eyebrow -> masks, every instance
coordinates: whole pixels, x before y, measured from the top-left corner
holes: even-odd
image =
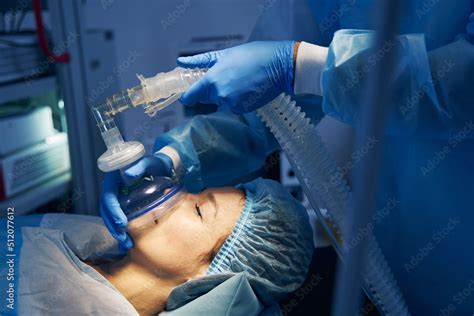
[[[214,218],[215,218],[219,209],[218,208],[218,207],[214,193],[210,192],[208,195],[209,198],[214,207],[215,212],[214,213]]]

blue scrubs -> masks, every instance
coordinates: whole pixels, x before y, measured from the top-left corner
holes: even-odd
[[[397,40],[400,49],[395,78],[390,78],[396,94],[391,103],[387,105],[389,113],[379,175],[375,232],[413,315],[470,315],[474,310],[474,252],[471,244],[474,239],[474,217],[472,176],[474,171],[474,91],[471,86],[474,81],[474,45],[465,39],[466,26],[474,6],[471,0],[457,1],[415,1],[408,3],[402,19],[402,33],[423,33],[402,36]],[[326,71],[323,76],[324,96],[323,108],[326,113],[357,128],[359,121],[360,110],[363,105],[365,77],[355,75],[370,63],[368,47],[372,33],[361,31],[340,31],[335,34],[330,50]],[[366,29],[371,27],[367,15],[374,11],[373,1],[362,1],[363,7],[359,2],[340,18],[340,28]],[[395,204],[387,210],[386,206],[394,200]]]
[[[375,232],[413,315],[471,315],[474,310],[474,252],[471,244],[474,240],[474,217],[472,176],[474,172],[474,90],[471,86],[474,81],[474,50],[465,33],[474,4],[472,0],[404,1],[401,32],[396,44],[401,48],[395,77],[390,79],[397,93],[388,107],[390,112],[382,154],[377,196],[376,225]],[[231,183],[261,167],[267,154],[278,148],[276,142],[254,114],[240,116],[221,112],[205,116],[200,116],[158,138],[155,145],[156,151],[167,144],[175,147],[181,155],[183,166],[188,172],[184,183],[192,190]],[[309,1],[319,28],[315,33],[320,35],[318,44],[327,46],[332,39],[326,70],[323,76],[324,112],[357,128],[364,95],[364,76],[352,81],[354,74],[370,61],[367,48],[373,33],[354,29],[372,29],[371,16],[375,9],[376,0]],[[353,29],[335,33],[338,29]]]

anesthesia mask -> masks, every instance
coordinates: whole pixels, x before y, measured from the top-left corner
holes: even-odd
[[[186,197],[186,193],[182,185],[174,179],[167,177],[157,177],[147,176],[132,185],[121,188],[119,199],[120,206],[127,216],[128,222],[127,230],[137,230],[157,223],[162,217],[178,208],[181,203]]]

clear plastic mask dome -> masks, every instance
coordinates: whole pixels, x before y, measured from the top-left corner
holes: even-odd
[[[133,185],[122,188],[119,198],[119,202],[128,219],[128,230],[140,229],[144,227],[158,222],[160,218],[167,214],[171,211],[175,210],[180,203],[185,197],[185,192],[182,185],[174,179],[167,177],[150,177],[143,178]]]

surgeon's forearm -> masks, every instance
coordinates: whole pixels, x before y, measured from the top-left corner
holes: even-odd
[[[309,94],[322,96],[323,92],[321,82],[322,74],[325,67],[327,55],[328,55],[328,48],[304,42],[301,42],[297,50],[296,54],[294,54],[295,75],[294,76],[294,94]]]
[[[420,34],[399,35],[395,41],[387,42],[381,51],[385,52],[393,47],[397,48],[395,52],[398,62],[394,64],[396,69],[389,82],[391,90],[395,92],[384,106],[388,114],[385,129],[386,135],[413,136],[446,139],[465,129],[470,129],[470,125],[474,120],[474,90],[469,85],[474,79],[474,45],[462,38],[432,51],[427,52],[424,36]],[[355,126],[360,123],[361,112],[367,98],[367,85],[373,68],[378,62],[382,62],[385,55],[371,50],[374,33],[369,31],[344,30],[336,33],[330,48],[330,56],[324,70],[324,95],[323,112],[342,122]],[[473,138],[474,133],[469,133],[466,137]]]
[[[173,162],[175,169],[181,169],[186,188],[192,192],[197,192],[206,187],[223,186],[236,181],[240,178],[260,169],[263,165],[268,154],[276,149],[278,145],[259,118],[255,114],[251,113],[242,116],[226,112],[218,112],[207,115],[201,115],[195,117],[185,124],[178,126],[157,138],[153,149],[167,154]]]

